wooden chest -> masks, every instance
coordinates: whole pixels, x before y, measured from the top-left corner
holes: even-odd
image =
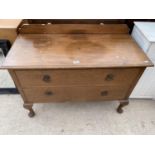
[[[154,65],[152,63],[132,39],[128,33],[128,29],[126,25],[121,24],[105,24],[107,25],[99,24],[47,24],[45,25],[35,24],[23,25],[19,30],[19,34],[2,67],[8,69],[12,77],[24,100],[24,107],[29,110],[29,115],[30,117],[34,116],[34,112],[32,108],[33,103],[76,101],[94,101],[115,100],[119,100],[120,104],[117,110],[119,113],[123,112],[122,107],[128,104],[128,98],[141,75],[146,67]]]

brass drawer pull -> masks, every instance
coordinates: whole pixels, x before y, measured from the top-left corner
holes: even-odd
[[[108,74],[105,79],[107,81],[112,81],[114,79],[114,75],[112,74]]]
[[[53,95],[53,92],[51,91],[47,91],[46,90],[45,95],[49,96]]]
[[[50,82],[51,81],[51,77],[48,75],[44,75],[42,80],[45,82]]]
[[[108,95],[108,91],[101,91],[101,96],[107,96]]]

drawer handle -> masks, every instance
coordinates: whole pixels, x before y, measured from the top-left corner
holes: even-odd
[[[108,74],[105,79],[107,81],[112,81],[114,79],[114,75],[112,74]]]
[[[101,91],[101,96],[107,96],[108,95],[108,91]]]
[[[53,92],[51,91],[47,91],[46,90],[45,95],[49,96],[53,95]]]
[[[43,77],[43,81],[46,82],[50,82],[51,80],[50,76],[48,75],[44,75]]]

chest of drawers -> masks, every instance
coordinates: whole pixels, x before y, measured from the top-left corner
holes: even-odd
[[[141,50],[128,34],[128,29],[126,25],[112,24],[108,25],[90,24],[71,24],[39,25],[34,24],[30,25],[23,25],[19,30],[19,34],[2,67],[8,69],[14,81],[24,100],[24,108],[29,109],[29,115],[31,118],[35,114],[32,108],[33,104],[35,103],[75,101],[94,101],[115,100],[119,100],[120,104],[117,110],[120,114],[123,112],[122,107],[128,104],[128,98],[141,75],[146,67],[152,66],[153,64]]]

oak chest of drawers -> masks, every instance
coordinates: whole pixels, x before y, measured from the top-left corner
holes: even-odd
[[[24,100],[24,107],[29,110],[29,115],[31,118],[35,114],[32,108],[33,104],[36,103],[74,101],[94,101],[115,100],[119,100],[120,104],[117,110],[120,114],[123,112],[122,107],[128,104],[128,98],[141,75],[145,69],[145,68],[153,65],[152,63],[132,39],[128,33],[128,29],[126,25],[121,24],[98,25],[100,24],[49,24],[45,25],[35,24],[23,25],[19,30],[19,34],[2,67],[8,69],[14,81]]]

